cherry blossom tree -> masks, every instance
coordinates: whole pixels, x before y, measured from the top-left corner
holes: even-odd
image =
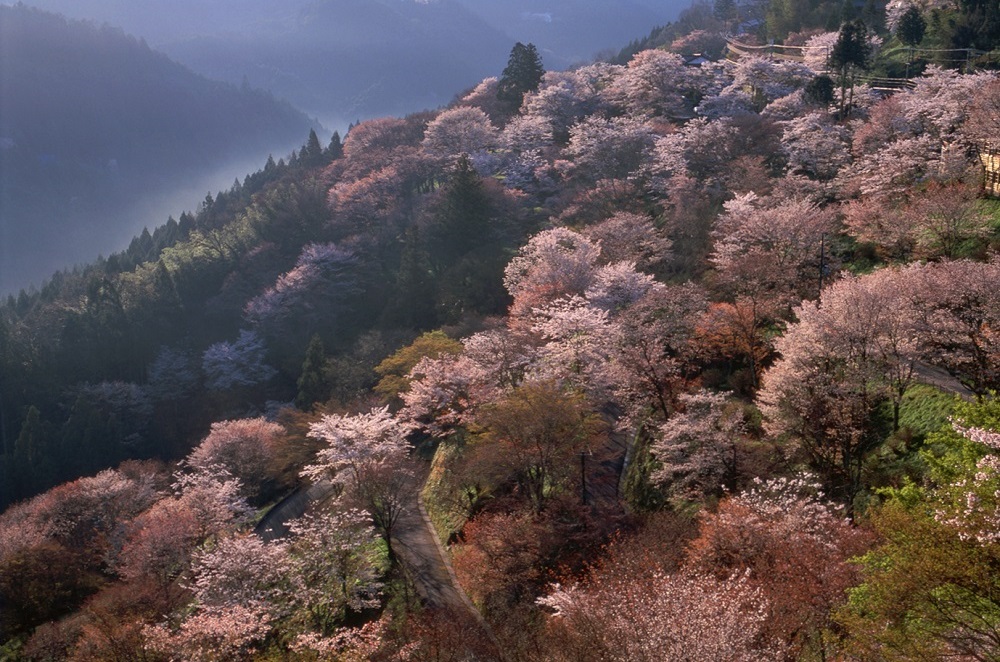
[[[928,188],[912,198],[909,205],[903,210],[903,214],[912,218],[914,225],[914,242],[918,256],[929,258],[957,258],[963,247],[987,236],[992,230],[992,218],[982,210],[976,189],[959,184],[947,185],[931,184]]]
[[[755,111],[753,98],[747,93],[739,89],[734,90],[725,90],[719,94],[703,98],[695,109],[698,116],[711,121],[752,115]]]
[[[913,379],[915,364],[919,356],[914,326],[915,316],[903,299],[905,275],[890,269],[862,278],[847,277],[825,289],[819,303],[804,302],[794,310],[797,320],[775,344],[780,358],[765,374],[758,400],[771,433],[789,435],[796,440],[829,491],[849,509],[862,488],[862,471],[866,457],[881,444],[889,426],[898,424],[898,414],[903,395]],[[884,405],[892,405],[892,420],[883,419]]]
[[[409,446],[406,440],[408,427],[388,413],[388,407],[373,409],[367,413],[352,415],[326,415],[310,426],[309,436],[325,442],[328,446],[317,452],[317,463],[306,467],[301,474],[314,481],[330,480],[341,488],[348,501],[357,505],[367,511],[381,534],[391,543],[394,527],[415,486],[412,472],[408,465]]]
[[[936,65],[929,65],[922,76],[914,80],[915,88],[899,96],[899,103],[903,116],[916,133],[931,135],[941,141],[948,141],[967,119],[972,105],[970,101],[978,97],[981,89],[987,87],[996,77],[990,73],[962,74],[952,69],[945,69]]]
[[[209,613],[244,606],[253,606],[268,613],[273,617],[281,616],[291,596],[287,575],[289,557],[287,545],[283,542],[265,542],[254,533],[242,533],[223,537],[213,546],[196,551],[193,557],[191,586],[200,611]]]
[[[506,389],[519,385],[524,379],[527,369],[535,360],[536,349],[534,336],[527,332],[520,332],[513,328],[487,329],[462,340],[465,357],[480,367],[483,372],[488,375],[497,388]]]
[[[805,65],[817,74],[822,74],[828,71],[828,67],[829,59],[838,38],[838,32],[831,31],[814,35],[807,40],[803,50],[803,60]]]
[[[371,621],[360,627],[340,628],[328,638],[314,632],[309,632],[298,635],[290,645],[291,650],[300,655],[310,655],[309,659],[326,660],[333,662],[367,662],[374,659],[383,659],[401,662],[412,659],[411,653],[415,647],[408,644],[390,652],[386,651],[390,631],[391,621],[387,616],[375,621]]]
[[[763,631],[768,637],[781,643],[784,655],[777,659],[801,659],[803,655],[813,655],[821,659],[830,652],[824,633],[832,623],[832,611],[846,602],[846,590],[857,583],[858,573],[850,558],[866,549],[869,535],[851,526],[839,509],[826,502],[809,477],[757,481],[751,489],[722,501],[714,512],[705,512],[700,516],[698,537],[688,547],[688,567],[695,572],[708,574],[720,579],[740,574],[760,591],[766,605]]]
[[[912,137],[919,133],[916,126],[910,122],[904,114],[899,95],[891,95],[875,104],[869,111],[866,119],[856,126],[852,138],[852,151],[858,156],[877,152],[887,144],[895,140]]]
[[[459,105],[481,109],[489,117],[492,122],[500,123],[508,114],[507,105],[497,99],[498,77],[487,77],[460,98]]]
[[[677,397],[691,375],[696,353],[695,330],[699,318],[707,304],[705,292],[694,284],[688,283],[684,285],[670,285],[652,289],[641,299],[622,312],[618,319],[621,341],[617,362],[622,375],[617,384],[617,399],[626,404],[626,417],[631,425],[636,427],[653,412],[661,421],[665,421],[675,409]]]
[[[742,172],[734,173],[734,166],[741,157],[772,159],[779,150],[777,128],[773,123],[756,115],[744,115],[711,121],[702,117],[689,121],[678,131],[658,139],[653,160],[647,166],[651,176],[651,186],[657,194],[672,197],[676,184],[670,180],[686,175],[699,181],[701,189],[710,193],[714,203],[727,187],[733,189],[743,186]]]
[[[394,226],[399,212],[400,199],[399,194],[405,180],[405,173],[400,170],[398,158],[391,162],[356,179],[343,179],[334,184],[330,189],[327,196],[327,203],[332,212],[333,219],[332,224],[343,235],[349,237],[366,233],[383,226]]]
[[[963,175],[968,165],[964,156],[955,152],[953,148],[943,147],[938,139],[928,134],[923,134],[916,137],[908,137],[894,141],[858,159],[841,173],[849,188],[853,188],[867,196],[877,196],[883,200],[887,198],[899,198],[916,186],[928,180],[951,181]]]
[[[647,662],[658,660],[727,660],[745,662],[778,659],[781,647],[763,636],[767,615],[767,601],[758,589],[753,587],[746,576],[739,574],[720,580],[701,574],[670,574],[657,570],[640,577],[608,570],[592,578],[588,585],[564,587],[556,584],[550,594],[539,599],[539,604],[553,611],[548,623],[556,642],[549,653],[557,660],[571,660],[598,656],[605,660]]]
[[[533,114],[515,116],[503,129],[500,141],[504,148],[512,152],[520,153],[540,151],[552,146],[554,139],[551,121]]]
[[[445,437],[453,433],[459,426],[466,424],[478,405],[491,400],[497,390],[492,387],[490,377],[481,367],[465,356],[444,356],[436,359],[424,357],[409,373],[410,387],[402,396],[404,406],[399,414],[400,418],[436,437]]]
[[[771,102],[765,107],[761,114],[765,118],[775,122],[791,120],[806,113],[809,108],[823,104],[807,94],[808,87],[790,93]]]
[[[128,581],[153,580],[158,586],[166,587],[188,568],[192,552],[200,540],[201,528],[195,513],[182,501],[171,498],[163,498],[129,523],[126,541],[118,557],[116,568],[120,576]]]
[[[696,86],[696,79],[691,69],[685,66],[680,56],[663,50],[646,50],[635,55],[629,63],[625,72],[615,79],[607,92],[608,96],[627,110],[629,114],[636,117],[645,115],[671,118],[684,116],[695,104],[690,97]]]
[[[902,213],[902,204],[881,196],[872,196],[846,202],[840,208],[846,233],[859,241],[871,244],[884,256],[889,259],[907,259],[912,256],[915,246],[915,219],[907,214]]]
[[[559,300],[545,308],[536,310],[532,330],[546,342],[538,348],[538,358],[529,373],[534,379],[553,380],[574,385],[598,400],[608,397],[622,378],[617,362],[618,347],[620,347],[620,328],[609,320],[608,313],[589,305],[580,297]]]
[[[306,334],[302,329],[313,327],[321,323],[327,326],[335,326],[346,312],[344,303],[356,292],[355,274],[356,259],[353,253],[334,244],[313,244],[304,247],[293,269],[279,277],[273,286],[247,303],[245,313],[248,320],[271,337],[296,337],[304,347]]]
[[[186,457],[187,464],[196,471],[203,471],[215,466],[221,466],[233,477],[239,480],[248,497],[258,494],[262,483],[269,477],[269,467],[274,457],[275,447],[284,430],[280,425],[270,422],[263,418],[255,418],[212,423],[210,434]]]
[[[901,277],[907,279],[913,318],[916,325],[921,357],[927,362],[944,368],[980,397],[1000,386],[1000,373],[997,368],[1000,349],[997,330],[1000,326],[997,281],[1000,276],[1000,264],[995,260],[985,264],[962,260],[924,265],[912,265],[902,272]]]
[[[296,608],[307,614],[310,629],[323,634],[332,634],[349,609],[355,612],[380,606],[381,583],[377,580],[382,571],[377,559],[377,534],[369,523],[367,514],[356,509],[341,512],[331,511],[318,514],[308,514],[289,523],[289,528],[294,536],[289,545],[288,571],[291,575],[292,601]]]
[[[1000,78],[993,78],[977,87],[977,91],[972,100],[965,123],[961,126],[961,134],[982,153],[989,152],[1000,128]]]
[[[265,362],[265,352],[263,339],[253,331],[243,329],[235,342],[222,342],[211,345],[202,355],[202,368],[206,378],[206,385],[209,389],[222,391],[240,387],[254,386],[267,381],[278,373]]]
[[[601,266],[594,274],[594,281],[587,289],[583,297],[593,306],[608,313],[613,317],[617,317],[623,309],[643,298],[650,290],[658,286],[652,276],[636,271],[636,264],[630,260]]]
[[[979,451],[985,450],[986,454],[975,463],[975,469],[971,477],[963,477],[942,491],[943,503],[934,514],[936,518],[956,530],[960,538],[976,542],[981,545],[993,545],[1000,542],[1000,472],[1000,433],[982,428],[963,425],[963,421],[953,419],[952,426],[958,434],[977,445]]]
[[[733,295],[746,297],[761,303],[771,302],[780,308],[817,291],[812,285],[819,279],[820,246],[822,239],[835,230],[835,218],[832,212],[803,199],[761,199],[751,193],[736,198],[725,204],[725,212],[719,216],[714,227],[715,249],[710,259],[717,271],[722,285]]]
[[[188,618],[175,630],[164,624],[148,626],[143,630],[147,651],[177,662],[223,662],[229,660],[249,660],[257,650],[255,644],[262,641],[271,630],[272,619],[268,613],[257,604],[245,605],[234,605],[216,610],[198,612]]]
[[[418,144],[423,134],[423,123],[416,123],[400,118],[384,117],[364,121],[351,128],[344,140],[343,146],[345,161],[351,165],[352,171],[347,173],[348,178],[356,178],[370,172],[377,164],[389,161],[388,156],[402,147]]]
[[[151,397],[158,400],[176,400],[191,394],[195,391],[199,378],[199,367],[196,356],[181,349],[162,346],[148,369],[148,380],[147,389]]]
[[[772,60],[760,57],[743,57],[734,65],[732,73],[732,83],[726,89],[730,91],[739,90],[749,95],[755,109],[759,112],[770,103],[804,87],[814,76],[813,72],[805,65],[792,62]]]
[[[570,72],[546,72],[539,89],[525,97],[522,111],[524,116],[546,124],[553,139],[560,144],[564,144],[568,141],[570,127],[585,117],[601,112],[609,105],[602,97],[601,90],[607,87],[610,81],[625,71],[623,67],[601,63],[596,63]]]
[[[495,146],[498,139],[497,132],[486,113],[477,108],[459,106],[442,112],[427,126],[422,144],[424,150],[439,159],[453,159],[464,153],[471,155]]]
[[[651,476],[651,480],[677,499],[698,501],[734,488],[746,462],[747,444],[745,439],[746,427],[742,410],[722,394],[701,391],[693,394],[683,394],[679,396],[681,411],[675,414],[660,427],[659,433],[649,449],[660,466]]]
[[[510,262],[505,270],[504,285],[514,299],[511,309],[512,318],[526,318],[533,308],[544,306],[563,296],[582,295],[592,282],[600,250],[598,246],[581,235],[567,228],[557,227],[534,235]]]
[[[847,132],[841,125],[835,124],[827,113],[818,111],[786,121],[781,140],[782,149],[787,157],[789,172],[799,173],[818,180],[832,180],[839,170],[850,163],[850,153],[848,147]]]
[[[595,116],[589,116],[570,128],[570,142],[564,153],[573,159],[574,173],[588,181],[604,179],[624,179],[639,171],[651,154],[656,136],[647,124],[630,116],[608,119]]]
[[[600,245],[600,260],[608,263],[633,261],[638,269],[655,272],[659,266],[670,260],[672,243],[648,216],[625,212],[618,212],[606,219],[581,231],[590,241]]]
[[[247,521],[253,512],[242,495],[244,491],[239,481],[218,465],[213,465],[197,472],[177,472],[174,477],[173,490],[181,506],[193,514],[198,524],[198,538],[203,539],[209,535],[227,531]]]
[[[105,555],[112,559],[122,541],[126,524],[155,502],[159,496],[153,476],[130,477],[119,471],[109,469],[92,476],[62,484],[6,513],[0,521],[0,558],[46,540],[53,540],[101,559]]]
[[[375,372],[382,377],[373,390],[387,398],[396,399],[410,387],[410,380],[408,376],[413,367],[424,358],[438,358],[444,355],[456,355],[462,352],[463,344],[439,330],[423,333],[406,346],[399,349],[383,360],[375,368]]]

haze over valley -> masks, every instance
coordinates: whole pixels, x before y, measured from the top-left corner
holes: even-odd
[[[315,122],[288,104],[265,92],[207,80],[117,29],[101,28],[23,6],[0,6],[0,275],[0,293],[8,293],[40,281],[54,271],[122,249],[145,226],[154,227],[166,221],[167,215],[196,207],[208,191],[231,186],[234,178],[261,167],[270,151],[279,156],[302,144]]]
[[[344,134],[349,123],[375,116],[399,115],[444,104],[459,91],[501,71],[514,41],[537,43],[547,68],[560,69],[621,45],[676,16],[681,4],[633,1],[612,3],[575,0],[484,2],[473,0],[402,1],[396,0],[294,0],[278,3],[257,0],[128,2],[117,0],[36,0],[27,4],[91,23],[87,25],[4,5],[0,152],[3,167],[0,215],[0,295],[40,282],[52,272],[122,249],[132,237],[200,204],[206,192],[217,192],[262,166],[270,152],[277,159],[303,144],[311,126],[326,139],[334,129]]]

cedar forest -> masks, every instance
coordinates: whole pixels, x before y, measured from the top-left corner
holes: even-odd
[[[987,3],[717,2],[693,7],[614,57],[565,71],[545,71],[534,46],[517,43],[503,72],[458,95],[447,108],[361,122],[324,146],[313,132],[305,145],[104,259],[54,276],[0,306],[0,658],[20,660],[980,660],[1000,659],[1000,204],[988,195],[1000,127],[1000,79],[995,75],[1000,9]],[[409,544],[413,521],[427,523],[444,547],[453,600],[430,596]],[[740,56],[721,60],[727,32],[739,32]],[[802,58],[754,57],[775,54],[774,37]],[[304,507],[287,519],[273,514],[297,499]]]

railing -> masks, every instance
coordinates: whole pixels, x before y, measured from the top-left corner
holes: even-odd
[[[815,50],[829,51],[828,47],[791,46],[772,44],[758,46],[743,43],[727,36],[727,59],[737,61],[744,56],[763,57],[768,59],[801,63],[805,62],[810,51]],[[898,91],[915,88],[915,84],[911,78],[900,78],[859,75],[857,81],[865,84],[876,90],[889,91]],[[963,52],[969,57],[983,53],[972,49],[911,49],[911,54],[951,52]],[[816,71],[822,74],[830,73],[826,70]]]

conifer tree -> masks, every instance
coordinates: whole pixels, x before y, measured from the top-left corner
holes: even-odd
[[[320,143],[317,135],[314,129],[311,129],[309,135],[306,145],[303,148],[300,157],[304,165],[310,166],[317,165],[322,162],[324,151]]]
[[[836,42],[830,54],[828,63],[830,68],[838,72],[841,87],[840,110],[841,118],[849,113],[853,100],[854,81],[857,69],[868,69],[870,57],[870,48],[867,40],[868,32],[864,22],[859,19],[842,25]],[[848,86],[850,86],[850,99],[848,95]]]
[[[430,258],[424,245],[424,241],[417,226],[412,226],[405,232],[394,294],[395,303],[389,313],[397,323],[417,329],[432,328],[436,322],[434,303],[436,288],[432,275]]]
[[[326,358],[323,342],[318,334],[314,334],[311,339],[306,352],[301,374],[297,383],[298,393],[295,399],[295,404],[299,409],[308,410],[312,405],[325,400],[329,396],[330,386],[325,374]]]
[[[434,246],[433,256],[436,263],[450,264],[475,247],[490,241],[491,230],[490,226],[491,206],[482,181],[467,155],[461,155],[449,180],[445,187],[443,200],[433,226],[431,238]]]
[[[339,131],[334,131],[329,146],[327,147],[326,154],[330,160],[336,160],[343,157],[343,145]]]
[[[545,72],[536,48],[533,44],[524,45],[518,41],[512,49],[507,65],[503,71],[497,87],[497,98],[506,103],[515,111],[520,107],[525,93],[537,90]]]
[[[902,15],[896,28],[895,33],[900,42],[910,47],[907,62],[907,77],[909,77],[909,72],[913,57],[913,47],[918,46],[923,40],[926,30],[927,24],[920,11],[915,5],[911,4]]]
[[[15,442],[10,466],[12,487],[16,495],[22,497],[31,493],[31,488],[39,484],[47,486],[53,484],[55,476],[51,473],[51,450],[47,446],[39,410],[33,405],[28,408],[20,433]]]

